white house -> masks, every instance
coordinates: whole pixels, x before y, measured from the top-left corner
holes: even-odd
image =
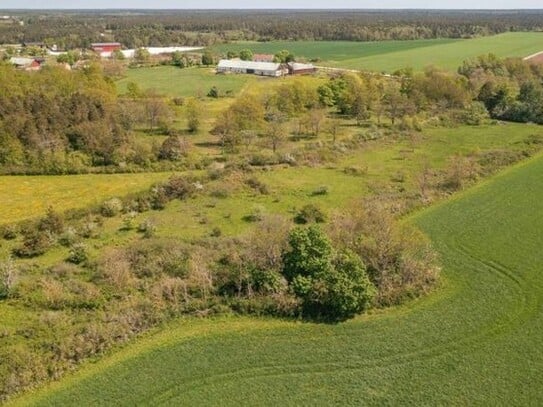
[[[237,60],[228,60],[224,59],[219,61],[217,68],[217,73],[233,73],[252,74],[262,76],[279,77],[288,74],[288,69],[278,63],[268,62],[261,62]]]

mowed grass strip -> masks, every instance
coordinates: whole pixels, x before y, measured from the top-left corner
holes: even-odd
[[[244,318],[182,322],[121,351],[46,389],[16,400],[15,405],[150,405],[249,405],[306,404],[381,405],[415,404],[436,405],[538,405],[543,403],[543,354],[541,350],[543,343],[543,277],[541,273],[543,236],[540,231],[543,226],[543,156],[514,167],[441,205],[420,213],[413,220],[427,232],[443,258],[443,287],[427,297],[406,306],[365,316],[337,325],[286,322]]]
[[[144,190],[156,182],[166,180],[171,173],[139,173],[137,174],[95,174],[55,176],[0,176],[0,200],[2,204],[0,208],[0,224],[18,221],[42,215],[50,205],[58,211],[78,208],[84,208],[96,204],[100,204],[103,200],[113,197],[121,197],[127,194]]]

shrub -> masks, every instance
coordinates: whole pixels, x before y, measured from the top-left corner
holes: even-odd
[[[22,244],[18,247],[14,248],[13,253],[18,257],[25,258],[29,258],[39,256],[43,254],[51,247],[52,243],[52,239],[49,233],[45,232],[35,231],[29,231],[24,237]]]
[[[113,217],[120,213],[123,209],[123,205],[120,199],[116,198],[112,198],[112,199],[105,201],[102,205],[101,210],[101,214],[106,217]]]
[[[419,296],[429,291],[436,283],[439,272],[436,254],[423,234],[412,227],[398,223],[381,203],[366,203],[362,205],[353,206],[343,213],[336,216],[332,221],[329,229],[336,246],[343,250],[351,250],[357,254],[367,266],[367,272],[378,291],[375,300],[377,306],[386,306],[400,304],[406,299]]]
[[[0,262],[0,299],[9,297],[18,279],[19,273],[17,268],[12,260],[8,258],[6,261]]]
[[[186,102],[185,101],[183,97],[175,97],[171,99],[173,100],[172,101],[175,106],[184,106],[182,105]]]
[[[251,177],[246,180],[246,184],[251,188],[255,190],[264,195],[268,195],[270,193],[269,190],[268,186],[258,179],[259,178],[253,177]]]
[[[220,97],[220,93],[219,89],[215,86],[213,86],[209,91],[207,95],[208,97],[213,98],[218,98]]]
[[[156,224],[152,219],[148,218],[147,217],[138,227],[138,232],[143,233],[144,238],[150,238],[154,236],[156,232],[157,229]]]
[[[158,156],[161,160],[179,161],[188,154],[189,144],[182,136],[172,135],[165,139],[160,148]]]
[[[94,220],[91,219],[87,219],[82,225],[80,233],[82,237],[87,238],[93,238],[98,236],[100,224]]]
[[[46,216],[40,220],[38,225],[38,229],[42,231],[47,231],[53,234],[60,234],[63,230],[64,226],[64,222],[62,216],[58,213],[50,206],[47,210]]]
[[[325,185],[321,185],[323,186],[320,186],[313,191],[311,195],[313,196],[326,195],[329,193],[329,187]]]
[[[366,166],[366,168],[363,168],[355,166],[348,166],[350,167],[345,167],[343,171],[344,171],[345,174],[355,176],[359,176],[367,174],[368,170]]]
[[[243,217],[243,221],[244,220],[248,222],[257,222],[263,220],[265,213],[265,208],[261,205],[255,205],[249,214]]]
[[[150,201],[150,205],[153,210],[161,210],[165,209],[166,205],[167,204],[169,200],[163,187],[157,187],[152,190]]]
[[[134,226],[134,221],[137,215],[138,214],[134,211],[130,211],[124,215],[122,221],[123,221],[122,228],[120,229],[127,231],[132,230]]]
[[[224,187],[215,187],[214,189],[210,191],[210,195],[211,197],[223,199],[228,198],[228,197],[230,194],[230,192]]]
[[[324,223],[326,220],[326,215],[320,208],[313,204],[307,204],[295,215],[294,221],[299,224],[316,223]]]
[[[16,238],[18,233],[18,228],[16,225],[12,224],[10,225],[5,225],[0,227],[0,236],[6,240],[12,240]]]
[[[222,232],[220,228],[218,227],[214,227],[211,232],[210,235],[212,237],[220,237],[222,234]]]
[[[169,199],[179,199],[183,200],[191,196],[196,190],[196,186],[186,178],[178,176],[172,176],[164,186],[164,191],[166,195]]]
[[[59,238],[58,242],[63,246],[68,247],[72,245],[78,240],[77,231],[72,227],[67,227],[64,231]]]
[[[76,243],[70,248],[69,257],[68,255],[67,261],[72,263],[75,264],[80,264],[86,261],[87,261],[88,257],[87,252],[87,248],[85,244],[81,243]]]

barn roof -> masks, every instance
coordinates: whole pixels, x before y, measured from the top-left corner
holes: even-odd
[[[298,70],[304,70],[315,69],[314,65],[312,64],[306,64],[302,63],[290,62],[288,64],[291,69],[295,71]]]
[[[264,62],[260,62],[237,60],[228,60],[224,59],[219,61],[218,67],[221,68],[251,69],[268,71],[276,71],[280,69],[280,63]]]
[[[17,57],[14,57],[10,58],[10,63],[14,65],[21,66],[26,66],[32,64],[32,61],[33,63],[35,59],[33,58]]]

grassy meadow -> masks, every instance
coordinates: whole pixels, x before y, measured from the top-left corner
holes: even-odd
[[[136,174],[93,174],[62,176],[0,176],[0,198],[2,205],[0,212],[0,224],[18,221],[42,215],[49,206],[53,206],[56,210],[61,211],[77,208],[82,208],[101,203],[106,199],[117,196],[121,196],[146,189],[154,183],[168,178],[169,174],[163,173],[140,173]]]
[[[543,211],[543,189],[539,181],[543,166],[543,157],[539,156],[512,168],[442,204],[421,212],[409,220],[423,228],[433,241],[442,258],[443,287],[428,297],[405,306],[360,317],[345,323],[330,325],[247,318],[222,318],[217,320],[181,321],[94,364],[90,364],[68,379],[14,401],[14,405],[50,406],[71,404],[100,405],[105,402],[117,405],[151,404],[172,405],[262,405],[293,404],[394,405],[402,404],[459,405],[537,405],[543,402],[541,391],[543,362],[541,331],[543,324],[543,281],[540,273],[543,218],[534,215]]]
[[[287,49],[294,53],[297,57],[311,59],[320,58],[319,64],[342,68],[357,69],[366,71],[392,72],[398,68],[410,67],[416,70],[420,70],[427,66],[432,65],[450,70],[456,70],[465,59],[477,57],[482,54],[493,53],[500,57],[524,57],[543,50],[543,33],[537,32],[511,32],[492,36],[469,39],[450,39],[399,41],[367,42],[323,41],[286,41],[262,43],[255,43],[227,44],[216,47],[217,51],[224,52],[231,50],[238,51],[245,48],[251,49],[259,53],[274,53],[283,49]]]
[[[238,94],[247,84],[259,79],[259,78],[249,75],[216,75],[213,68],[190,68],[182,69],[171,66],[158,66],[160,67],[129,69],[126,74],[126,77],[117,82],[118,91],[122,94],[126,92],[126,85],[130,82],[136,82],[143,90],[152,89],[163,95],[174,97],[205,97],[214,85],[224,94],[228,92],[234,95]]]

